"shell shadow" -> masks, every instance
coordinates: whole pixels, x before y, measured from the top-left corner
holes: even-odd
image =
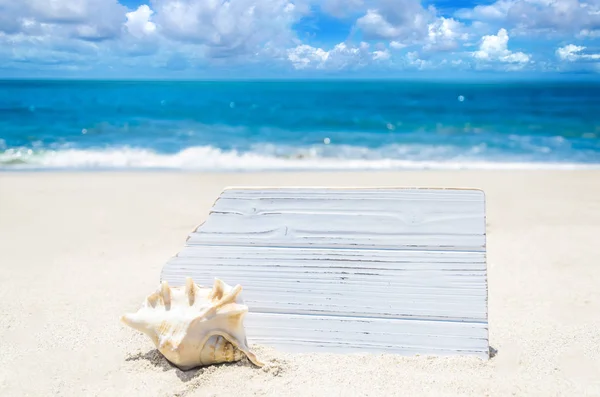
[[[129,355],[124,361],[146,361],[165,372],[168,371],[174,371],[177,377],[184,382],[188,382],[200,375],[205,371],[206,367],[199,367],[184,371],[180,369],[168,361],[157,349],[153,349],[144,354],[140,353]],[[215,364],[212,366],[225,366],[236,365],[236,363],[224,363],[220,364]]]
[[[167,360],[164,357],[157,349],[153,349],[144,354],[140,353],[129,355],[124,361],[139,361],[144,360],[148,362],[154,366],[163,370],[163,371],[176,370],[178,369]]]

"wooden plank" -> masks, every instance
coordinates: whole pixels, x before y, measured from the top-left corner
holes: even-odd
[[[291,259],[300,260],[338,260],[355,261],[362,264],[361,267],[374,262],[382,263],[388,261],[396,263],[409,262],[422,263],[426,262],[447,263],[460,263],[467,262],[480,263],[484,265],[481,270],[485,270],[485,252],[457,252],[442,250],[438,251],[434,250],[421,251],[413,250],[387,250],[367,249],[363,250],[347,249],[336,249],[313,247],[305,249],[301,248],[273,247],[255,247],[217,246],[207,245],[197,246],[193,245],[184,247],[177,255],[177,257],[191,257],[216,259],[232,257],[246,260],[254,258],[262,258],[281,259],[291,257],[288,251],[293,250],[295,255]]]
[[[412,269],[453,270],[486,270],[485,257],[485,252],[472,252],[396,250],[369,250],[302,248],[214,246],[199,245],[186,247],[176,255],[181,260],[188,258],[194,263],[203,262],[217,263],[221,266],[232,265],[236,266],[241,262],[283,267],[296,266],[309,267],[313,266],[335,268],[386,269],[408,270]]]
[[[487,272],[485,254],[485,199],[480,190],[371,188],[367,189],[321,188],[280,188],[248,189],[226,189],[215,204],[206,222],[189,235],[185,248],[165,265],[160,278],[174,285],[183,285],[186,276],[192,276],[197,283],[211,285],[214,278],[219,277],[229,284],[241,284],[244,288],[243,296],[250,309],[246,324],[249,339],[288,351],[315,351],[346,352],[353,351],[394,352],[404,354],[467,354],[487,358]]]
[[[222,266],[217,262],[208,263],[200,268],[195,266],[195,261],[188,258],[175,258],[169,267],[168,280],[181,285],[188,274],[197,282],[208,284],[217,276],[229,283],[244,285],[244,299],[255,311],[274,313],[332,313],[352,316],[402,318],[413,317],[462,320],[475,319],[481,320],[487,317],[486,301],[485,273],[478,271],[401,270],[393,269],[378,270],[370,269],[332,269],[325,264],[321,267],[297,267],[281,268],[259,265],[245,266]]]
[[[399,188],[393,187],[373,187],[369,188],[365,187],[361,188],[353,187],[325,187],[235,187],[227,188],[221,193],[220,198],[236,197],[241,198],[254,198],[267,199],[275,197],[287,198],[295,200],[300,197],[311,199],[316,198],[325,198],[329,200],[334,200],[340,198],[359,198],[370,197],[376,199],[380,199],[393,198],[400,201],[404,201],[412,199],[416,199],[420,200],[427,199],[439,200],[439,198],[455,200],[467,200],[480,203],[484,197],[484,193],[481,189],[447,188],[403,187]]]
[[[188,245],[278,246],[287,247],[381,248],[398,249],[402,247],[429,249],[441,248],[455,250],[483,251],[485,244],[485,228],[483,194],[477,191],[391,190],[296,189],[275,190],[231,189],[225,191],[215,204],[206,222],[188,237]]]
[[[245,321],[248,339],[254,343],[268,345],[289,352],[322,352],[351,353],[360,352],[391,353],[407,355],[473,355],[484,359],[488,358],[487,324],[481,323],[371,319],[344,317],[293,315],[282,316],[276,314],[254,313]]]

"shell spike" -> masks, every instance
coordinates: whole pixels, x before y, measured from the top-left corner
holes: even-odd
[[[130,327],[146,334],[150,336],[153,336],[152,324],[148,323],[145,318],[137,313],[132,313],[130,314],[126,314],[121,317],[121,321],[125,324]]]
[[[225,306],[236,302],[236,300],[242,289],[241,285],[236,285],[228,294],[221,297],[218,301],[213,303],[213,305],[209,307],[202,313],[197,317],[206,319],[208,317],[216,315],[217,311],[221,309]],[[243,305],[236,304],[235,307],[229,308],[228,312],[232,313],[233,312],[238,313],[247,312],[247,307]]]
[[[190,306],[194,304],[196,291],[195,290],[195,285],[192,278],[187,276],[186,281],[185,288],[185,292],[188,298],[188,301]]]
[[[221,299],[225,291],[225,283],[221,280],[217,278],[215,278],[212,290],[210,296],[210,298],[215,299]]]
[[[135,319],[134,315],[129,314],[125,314],[120,317],[121,322],[122,322],[128,326],[137,330],[141,332],[143,328],[141,323]]]
[[[256,355],[253,352],[246,348],[246,350],[239,349],[245,353],[249,360],[255,365],[259,367],[263,367],[264,365],[264,363],[258,359]]]
[[[171,291],[167,281],[162,281],[161,285],[161,289],[160,293],[162,298],[165,305],[165,306],[169,307],[171,304]]]
[[[235,302],[239,294],[241,293],[242,289],[241,285],[238,284],[226,295],[221,298],[217,304],[218,306],[222,306],[230,303]]]

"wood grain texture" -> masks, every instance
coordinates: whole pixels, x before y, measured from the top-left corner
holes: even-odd
[[[197,283],[210,285],[216,276],[231,285],[240,284],[244,287],[243,297],[250,310],[246,323],[249,340],[288,351],[314,351],[347,352],[360,351],[442,355],[453,354],[475,355],[486,359],[489,355],[487,320],[487,274],[485,252],[485,198],[480,190],[456,189],[374,188],[366,189],[312,188],[275,188],[225,190],[214,205],[206,222],[190,234],[185,248],[164,266],[161,279],[180,286],[189,275]]]
[[[485,244],[484,201],[482,192],[475,190],[428,190],[360,189],[356,190],[295,188],[291,189],[239,190],[226,190],[216,202],[206,222],[188,237],[188,245],[214,244],[212,245],[352,248],[419,249],[435,247],[456,250],[483,251]]]

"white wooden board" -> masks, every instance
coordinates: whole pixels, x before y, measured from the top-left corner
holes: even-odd
[[[458,354],[489,358],[487,319],[487,274],[485,252],[485,200],[481,190],[394,188],[260,188],[232,188],[224,191],[213,207],[207,220],[188,237],[186,247],[165,265],[160,279],[181,286],[188,275],[198,283],[211,286],[214,278],[218,277],[231,285],[240,284],[244,287],[243,297],[250,310],[246,323],[249,342],[272,346],[287,351],[366,352],[445,355]]]

